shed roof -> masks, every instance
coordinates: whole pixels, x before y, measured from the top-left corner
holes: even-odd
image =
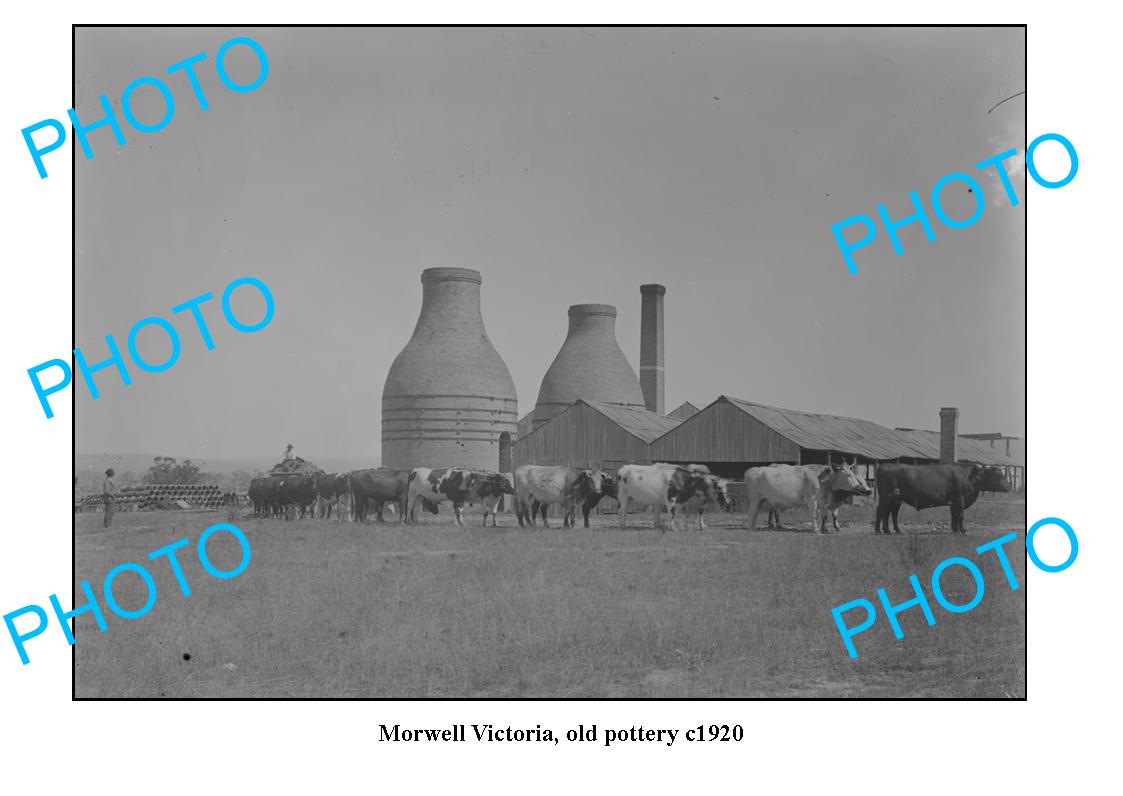
[[[957,442],[958,460],[986,465],[1015,465],[1020,463],[996,449],[991,447],[987,442],[958,435]],[[897,429],[897,433],[910,437],[917,446],[929,451],[926,458],[939,459],[940,435],[939,431],[917,430],[903,430]]]
[[[688,419],[700,411],[695,405],[688,401],[686,401],[674,410],[668,413],[668,416],[683,420]]]
[[[584,399],[580,399],[573,404],[584,404],[596,411],[629,433],[649,443],[681,424],[681,419],[662,415],[639,408]]]
[[[867,420],[843,416],[820,414],[758,404],[729,396],[719,396],[718,401],[726,401],[801,447],[812,450],[824,450],[856,455],[875,460],[888,460],[900,458],[939,459],[939,433],[928,431],[901,431],[889,428]],[[1012,465],[1017,463],[984,443],[959,437],[960,460],[983,464]]]

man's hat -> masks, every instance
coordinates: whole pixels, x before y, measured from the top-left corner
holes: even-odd
[[[110,466],[104,473],[108,476],[112,476],[115,474],[114,470]]]

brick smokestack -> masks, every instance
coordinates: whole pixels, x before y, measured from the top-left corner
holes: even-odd
[[[959,409],[952,407],[946,407],[940,409],[940,462],[944,464],[956,463],[958,457],[957,442]]]
[[[657,284],[641,285],[641,332],[640,355],[640,381],[646,407],[650,411],[661,415],[665,413],[664,336],[664,297],[666,290],[665,286]]]

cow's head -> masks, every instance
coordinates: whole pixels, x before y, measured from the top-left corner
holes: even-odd
[[[618,472],[603,472],[603,476],[601,488],[601,495],[614,499],[618,498],[618,489],[619,477]]]
[[[1000,468],[995,466],[985,467],[974,465],[971,469],[969,477],[972,483],[979,491],[988,492],[1010,492],[1012,487]]]
[[[607,479],[603,471],[596,469],[583,469],[579,475],[579,480],[583,480],[586,487],[586,491],[591,494],[603,494],[604,484]]]
[[[727,511],[733,511],[735,508],[734,500],[729,492],[729,479],[709,477],[713,479],[713,490],[719,506]]]
[[[829,490],[833,494],[843,493],[844,494],[869,496],[872,491],[863,479],[853,472],[851,468],[856,462],[846,463],[834,463],[820,475],[820,480]]]

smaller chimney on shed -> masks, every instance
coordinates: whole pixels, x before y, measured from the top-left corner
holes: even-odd
[[[955,463],[958,458],[957,442],[958,430],[958,409],[954,407],[946,407],[940,409],[940,463],[945,464]]]
[[[662,415],[665,411],[664,336],[664,297],[666,290],[665,286],[658,284],[641,285],[640,383],[647,410]]]

